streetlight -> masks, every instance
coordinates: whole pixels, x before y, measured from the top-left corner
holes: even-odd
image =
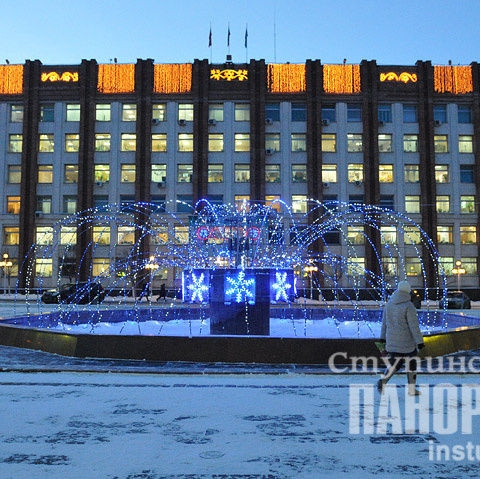
[[[456,274],[457,276],[457,290],[461,291],[460,290],[461,278],[461,275],[466,273],[466,272],[465,268],[462,268],[462,262],[461,260],[457,260],[455,264],[456,267],[452,269],[452,274]]]
[[[308,265],[304,267],[304,271],[308,274],[309,274],[310,280],[310,299],[313,299],[313,273],[318,271],[318,267],[313,265]]]
[[[153,291],[153,278],[157,269],[159,269],[159,265],[155,262],[155,258],[152,254],[149,258],[149,263],[145,264],[145,268],[149,273],[150,280],[148,285],[145,287],[150,288],[148,287],[152,288],[152,293]],[[147,290],[147,301],[149,297]]]
[[[4,282],[4,294],[6,294],[7,290],[7,283],[8,285],[8,293],[10,288],[9,281],[9,268],[11,268],[13,264],[9,259],[9,257],[8,253],[4,253],[3,255],[3,259],[0,263],[0,267],[3,268]]]

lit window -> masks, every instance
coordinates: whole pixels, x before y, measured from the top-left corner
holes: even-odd
[[[130,226],[119,226],[117,232],[117,242],[118,244],[129,245],[133,245],[135,242],[135,228]]]
[[[409,276],[420,276],[422,273],[422,264],[420,258],[416,257],[406,257],[405,260],[405,265],[406,275]]]
[[[297,214],[303,214],[307,213],[307,196],[305,195],[292,195],[292,213]]]
[[[357,245],[364,244],[365,240],[365,238],[364,227],[359,225],[350,225],[348,226],[347,227],[347,240],[349,244],[353,244]]]
[[[338,180],[337,175],[337,165],[335,164],[322,164],[322,182],[325,183],[337,183]]]
[[[269,195],[265,196],[265,204],[267,207],[271,207],[272,209],[277,211],[280,212],[281,210],[281,205],[277,202],[280,200],[280,196],[276,195]]]
[[[19,165],[8,165],[8,183],[11,184],[20,184],[21,182],[21,166]]]
[[[222,152],[224,148],[224,140],[223,133],[212,133],[208,134],[208,151],[211,152]]]
[[[247,103],[235,103],[234,110],[234,115],[235,121],[239,122],[250,121],[250,105]]]
[[[96,164],[94,167],[94,179],[96,183],[104,184],[110,180],[110,166],[107,164]]]
[[[193,142],[193,134],[189,134],[181,133],[179,134],[178,135],[178,151],[181,152],[193,152],[194,147]]]
[[[281,181],[280,170],[280,166],[279,164],[276,164],[272,165],[266,165],[265,168],[265,181],[268,183],[278,183]]]
[[[77,198],[76,196],[68,195],[64,195],[63,198],[63,212],[67,214],[76,214],[77,210]]]
[[[40,106],[40,121],[43,122],[54,122],[54,104],[45,104]]]
[[[435,165],[435,179],[436,183],[448,183],[449,181],[449,166],[447,165]]]
[[[77,241],[77,231],[76,227],[66,226],[62,226],[60,232],[60,244],[65,245],[75,245]]]
[[[404,166],[404,181],[407,183],[419,183],[419,165],[413,164],[407,164],[405,165]]]
[[[122,104],[122,121],[127,122],[131,122],[136,121],[137,113],[137,105],[135,104]]]
[[[177,166],[177,182],[186,183],[190,183],[192,182],[193,170],[193,165],[189,164],[180,164],[178,165]]]
[[[95,278],[96,277],[104,275],[109,271],[110,267],[110,258],[105,258],[97,257],[92,259],[92,274]]]
[[[406,195],[405,198],[405,212],[408,213],[420,213],[420,197],[417,195]]]
[[[291,168],[292,174],[292,179],[291,181],[295,183],[305,183],[307,179],[307,169],[305,164],[293,164]]]
[[[108,133],[96,133],[95,136],[95,151],[98,152],[108,152],[110,151],[111,139],[111,135]]]
[[[362,135],[360,134],[347,134],[347,151],[350,152],[362,152],[363,148]]]
[[[380,153],[391,152],[393,151],[392,135],[390,134],[379,134],[378,137],[378,148]]]
[[[65,134],[65,151],[68,152],[79,152],[80,140],[79,134]]]
[[[265,116],[266,120],[275,121],[280,121],[280,104],[278,103],[266,103],[265,108]]]
[[[304,133],[292,133],[291,136],[291,151],[294,152],[302,152],[306,151],[306,134]]]
[[[450,209],[450,196],[446,195],[438,195],[436,198],[436,209],[437,213],[449,213]]]
[[[175,225],[174,228],[174,235],[175,241],[179,244],[188,244],[189,238],[189,236],[188,227]]]
[[[121,167],[121,182],[124,183],[133,183],[135,182],[136,172],[135,164],[122,164]]]
[[[38,183],[49,184],[53,183],[53,165],[38,165]]]
[[[152,164],[151,167],[151,173],[152,179],[151,177],[152,182],[160,183],[162,182],[166,182],[167,176],[167,165],[165,164]]]
[[[220,183],[224,181],[223,168],[223,164],[209,164],[208,167],[208,182],[211,183]]]
[[[379,165],[379,182],[382,183],[392,183],[394,180],[394,176],[393,165],[389,164],[386,165],[383,164]]]
[[[404,103],[403,108],[403,122],[406,123],[417,123],[418,121],[417,105],[405,105]]]
[[[12,104],[11,106],[10,104],[10,122],[15,123],[22,123],[23,121],[24,113],[24,109],[23,105],[16,105]]]
[[[250,165],[248,164],[235,164],[234,169],[234,181],[237,183],[241,183],[250,182]]]
[[[267,150],[276,151],[276,152],[280,151],[280,134],[278,133],[267,133],[265,136],[265,149]]]
[[[462,257],[462,266],[465,270],[467,275],[477,275],[477,258],[475,257]]]
[[[471,135],[459,135],[459,140],[458,138],[459,146],[459,153],[473,153],[473,136]]]
[[[435,153],[448,153],[448,136],[446,135],[434,135],[434,143]]]
[[[132,152],[136,151],[136,134],[126,133],[122,133],[121,136],[121,151],[128,152],[126,151]]]
[[[163,104],[153,104],[152,107],[152,119],[156,122],[162,122],[166,121],[166,104],[161,103]]]
[[[349,258],[347,266],[347,275],[353,277],[364,277],[365,275],[365,258],[359,257],[355,257],[353,258]]]
[[[224,112],[223,103],[216,103],[212,104],[209,104],[209,115],[208,119],[213,120],[217,122],[223,122],[224,120]]]
[[[476,209],[475,208],[475,198],[474,196],[466,195],[461,195],[460,198],[460,211],[462,214],[466,214],[475,213]]]
[[[395,227],[387,226],[382,226],[380,227],[381,237],[381,243],[384,244],[392,244],[396,245],[397,243],[397,230]]]
[[[292,103],[291,106],[291,121],[294,122],[305,122],[307,117],[306,103]]]
[[[194,106],[193,104],[181,103],[182,104],[178,104],[178,120],[191,121],[195,120],[194,119]]]
[[[250,136],[249,134],[241,133],[236,133],[234,136],[234,151],[237,152],[249,152],[250,150]]]
[[[358,182],[362,182],[363,180],[363,165],[361,164],[348,164],[348,182],[353,183]]]
[[[35,276],[41,278],[48,278],[52,277],[53,271],[53,263],[52,259],[44,258],[36,258],[35,261]]]
[[[8,151],[12,153],[21,153],[22,151],[23,139],[23,135],[21,134],[10,134],[9,137],[9,142]]]
[[[36,211],[40,211],[45,214],[50,214],[52,211],[52,197],[50,196],[37,196],[37,202]]]
[[[361,122],[362,120],[362,108],[361,104],[347,104],[347,121],[350,122]]]
[[[111,121],[111,105],[109,104],[97,104],[96,107],[96,121],[103,122],[107,122]]]
[[[393,277],[397,275],[398,267],[398,258],[394,257],[383,257],[382,260],[382,270],[384,275],[386,276]]]
[[[325,152],[336,152],[336,134],[325,134],[325,133],[321,135],[321,139],[322,151]]]
[[[3,229],[3,244],[6,245],[18,245],[19,243],[19,227],[9,227],[5,226]]]
[[[66,121],[69,122],[79,122],[80,120],[80,104],[66,104]]]
[[[234,201],[236,208],[237,211],[240,212],[246,211],[247,213],[250,209],[248,203],[250,200],[250,196],[248,195],[235,195],[234,197]]]
[[[152,134],[152,145],[151,143],[152,152],[166,152],[167,150],[167,135],[163,133],[161,134]]]
[[[451,244],[453,241],[453,227],[451,226],[439,226],[441,225],[437,226],[437,242],[440,243],[447,244]]]
[[[53,244],[53,227],[47,226],[37,226],[36,229],[36,243],[39,245],[49,245]]]
[[[476,230],[476,226],[469,226],[461,225],[460,228],[460,243],[463,244],[476,244],[477,240]]]
[[[100,245],[109,245],[110,243],[110,226],[103,225],[93,226],[93,238],[92,236],[93,242],[94,242]]]
[[[417,152],[418,152],[418,135],[416,134],[405,134],[403,137],[403,151],[408,153]]]
[[[78,165],[74,164],[67,164],[65,165],[64,166],[64,183],[77,183],[78,181]]]
[[[54,152],[54,135],[52,134],[40,134],[39,137],[39,151],[42,152]]]
[[[379,123],[391,123],[392,119],[391,104],[380,104],[378,107],[378,119]]]
[[[20,212],[21,200],[20,196],[7,196],[7,213],[9,214],[13,214],[18,215]]]

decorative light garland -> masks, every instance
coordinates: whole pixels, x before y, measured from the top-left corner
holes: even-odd
[[[192,83],[192,64],[154,64],[154,93],[187,93],[191,91]]]
[[[407,83],[409,82],[416,83],[418,80],[417,73],[403,72],[399,74],[395,72],[385,72],[387,73],[382,72],[380,75],[380,82],[391,81]]]
[[[135,91],[135,64],[99,64],[97,88],[100,93],[130,93]]]
[[[306,91],[306,69],[304,64],[269,64],[267,67],[267,86],[270,93],[297,93]]]
[[[360,65],[356,64],[357,65],[334,65],[328,64],[323,66],[323,85],[325,93],[339,93],[343,94],[352,93],[359,93],[361,90],[360,69]]]
[[[78,82],[79,78],[78,72],[71,72],[67,71],[60,73],[52,71],[53,72],[46,72],[42,73],[41,77],[41,81],[44,82],[50,81],[51,82],[59,82],[57,81],[66,82]]]
[[[440,93],[464,94],[473,92],[472,70],[470,66],[434,66],[434,88],[435,92]]]
[[[23,73],[24,69],[23,65],[0,65],[0,94],[19,94],[23,93]]]

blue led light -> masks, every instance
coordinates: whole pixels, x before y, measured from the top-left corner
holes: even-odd
[[[243,303],[247,302],[250,304],[255,304],[255,289],[256,285],[255,276],[247,274],[242,270],[234,274],[227,274],[225,277],[225,303]]]
[[[287,276],[288,276],[287,272],[282,272],[276,271],[275,276],[275,281],[272,285],[272,289],[274,293],[274,297],[275,301],[279,301],[288,302],[289,300],[289,290],[293,287],[288,281]]]

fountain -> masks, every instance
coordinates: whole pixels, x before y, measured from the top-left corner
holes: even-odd
[[[0,344],[38,349],[71,356],[158,360],[163,361],[306,363],[325,363],[333,352],[344,351],[350,356],[376,356],[375,338],[379,335],[382,305],[399,280],[409,277],[412,260],[407,264],[399,243],[407,250],[417,268],[415,278],[420,279],[423,304],[419,317],[430,355],[446,354],[472,343],[472,333],[478,341],[475,320],[450,314],[435,307],[446,290],[446,280],[435,245],[419,226],[406,216],[387,209],[368,205],[307,201],[300,215],[279,199],[268,206],[246,202],[235,205],[215,205],[202,199],[188,215],[171,213],[165,206],[144,203],[108,205],[64,218],[54,226],[55,235],[40,239],[19,269],[33,287],[23,291],[17,287],[13,316],[0,321]],[[41,301],[42,293],[52,287],[52,280],[59,289],[66,282],[84,287],[100,283],[104,290],[99,300],[83,301],[74,294],[52,306]],[[170,296],[155,301],[162,283],[170,280]],[[370,248],[374,262],[367,267],[361,254],[362,248]],[[50,271],[50,258],[58,258],[58,276],[54,281]],[[86,235],[88,247],[78,255],[79,235]],[[433,266],[427,275],[426,260]],[[111,242],[111,234],[117,234],[118,241]]]

